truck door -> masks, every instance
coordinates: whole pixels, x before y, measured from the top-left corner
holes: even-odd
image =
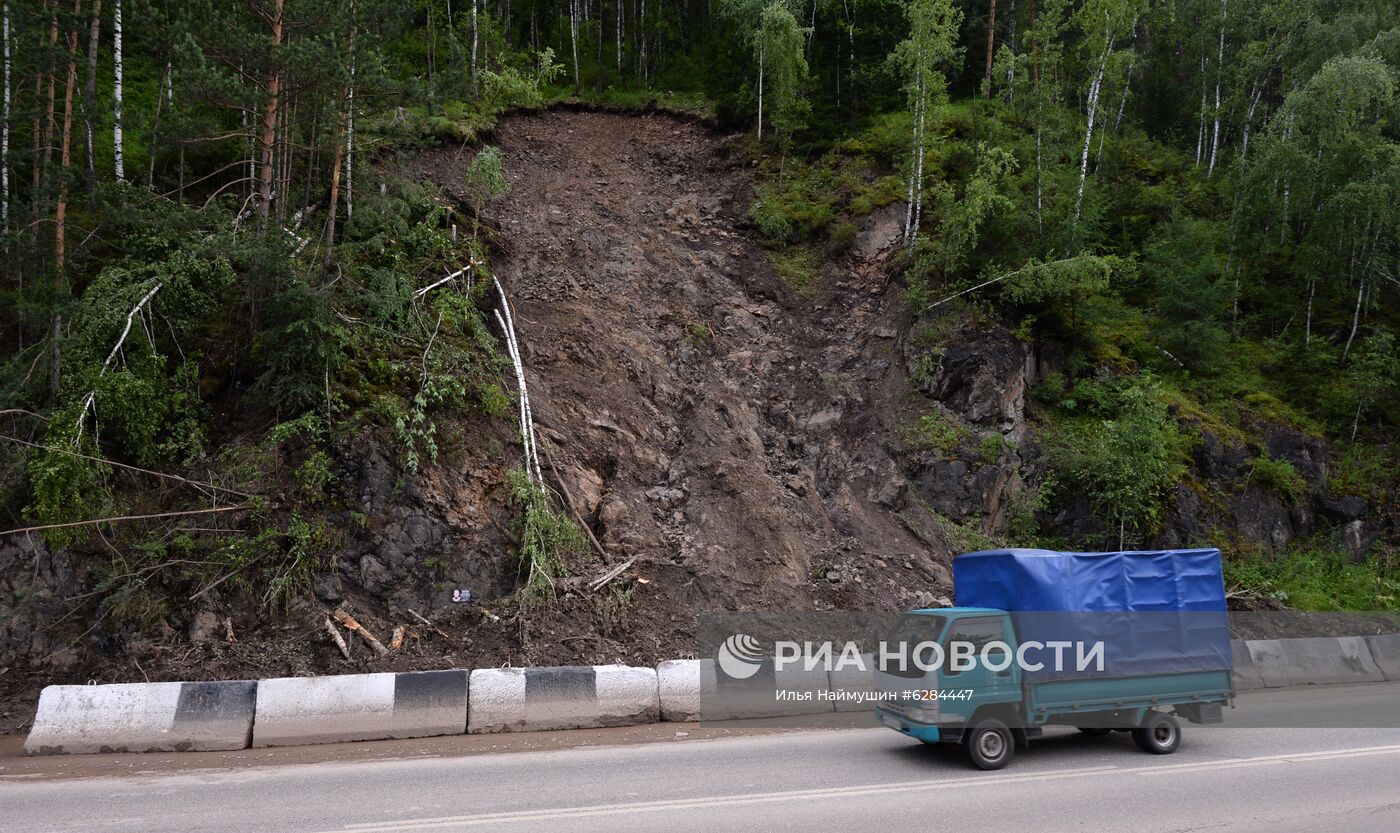
[[[1020,697],[1020,680],[1014,662],[1015,639],[1008,631],[1005,617],[990,615],[985,617],[969,617],[955,620],[951,627],[945,647],[948,656],[942,676],[943,686],[954,691],[971,690],[971,699],[977,704],[1014,700]],[[955,641],[973,644],[975,651],[975,664],[970,668],[961,672],[952,670],[952,646]],[[1001,643],[1009,647],[1009,651],[993,649],[983,658],[984,648],[990,643]]]

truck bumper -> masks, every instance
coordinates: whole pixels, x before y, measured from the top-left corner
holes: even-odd
[[[876,713],[876,719],[880,724],[926,743],[935,743],[941,740],[940,730],[938,726],[918,723],[910,721],[908,719],[877,708]]]

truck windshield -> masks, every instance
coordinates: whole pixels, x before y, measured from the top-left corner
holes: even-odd
[[[946,617],[938,615],[924,614],[910,614],[901,618],[885,639],[886,647],[889,652],[899,651],[905,657],[902,664],[896,661],[886,662],[880,670],[901,677],[922,677],[925,673],[913,660],[913,654],[917,646],[923,643],[933,643],[938,641],[944,628]]]

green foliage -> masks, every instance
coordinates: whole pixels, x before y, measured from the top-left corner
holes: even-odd
[[[1007,274],[1001,292],[1003,299],[1011,303],[1021,305],[1052,305],[1084,299],[1090,295],[1107,290],[1113,275],[1128,266],[1115,257],[1105,256],[1080,255],[1075,257],[1046,262],[1041,262],[1033,259],[1020,268]]]
[[[972,436],[970,430],[950,415],[937,408],[919,415],[917,422],[907,431],[907,441],[915,449],[931,450],[944,454],[951,453]]]
[[[506,193],[509,189],[504,173],[499,149],[491,144],[477,152],[468,166],[465,175],[465,186],[470,199],[475,207],[479,210],[492,200]]]
[[[1026,546],[1036,543],[1040,523],[1040,516],[1051,508],[1051,498],[1055,492],[1056,483],[1053,477],[1048,477],[1037,484],[1022,483],[1011,491],[1006,511],[1005,534],[1010,546]]]
[[[1087,416],[1064,420],[1047,431],[1047,449],[1063,494],[1065,489],[1088,496],[1097,513],[1114,528],[1144,533],[1152,530],[1161,519],[1163,499],[1184,471],[1182,458],[1186,443],[1162,400],[1160,388],[1149,375],[1133,379],[1077,385],[1072,398],[1066,400]]]
[[[763,10],[755,40],[755,48],[760,67],[762,106],[759,113],[760,125],[767,110],[778,137],[784,141],[804,125],[811,107],[803,95],[802,86],[807,78],[809,70],[806,55],[807,35],[783,0],[773,0]]]
[[[1155,286],[1159,299],[1158,308],[1164,324],[1158,331],[1161,347],[1194,372],[1208,372],[1217,369],[1230,333],[1221,318],[1229,313],[1230,286],[1224,279],[1220,253],[1222,232],[1217,224],[1205,220],[1176,218],[1167,224],[1147,250],[1142,269],[1144,278]]]
[[[491,112],[500,112],[512,107],[536,108],[544,105],[544,88],[553,83],[565,72],[565,67],[554,60],[554,51],[547,47],[535,56],[533,72],[524,73],[509,65],[502,66],[495,70],[487,68],[482,74],[480,103],[483,108]]]
[[[337,316],[326,293],[302,280],[295,280],[273,299],[266,329],[256,343],[255,355],[264,369],[254,389],[268,407],[280,414],[298,413],[319,404],[325,404],[331,395],[330,379],[340,373],[347,359],[352,333]]]
[[[770,252],[769,257],[777,274],[789,285],[799,288],[809,287],[817,275],[818,265],[817,253],[804,247],[790,247],[779,251]]]
[[[1375,558],[1364,561],[1355,561],[1323,540],[1300,541],[1285,551],[1269,556],[1227,558],[1224,565],[1227,586],[1261,595],[1298,609],[1324,611],[1355,610],[1363,611],[1400,610],[1400,569],[1391,559]]]
[[[1364,341],[1356,352],[1354,360],[1347,371],[1347,378],[1356,401],[1356,408],[1351,431],[1351,440],[1355,440],[1360,420],[1367,410],[1382,410],[1388,402],[1394,403],[1400,396],[1400,348],[1391,332],[1379,331]]]
[[[1306,493],[1306,483],[1294,466],[1288,460],[1274,459],[1264,453],[1250,460],[1250,468],[1246,480],[1273,492],[1289,500],[1295,500]]]
[[[1012,208],[1014,203],[1003,192],[1003,181],[1015,164],[1014,157],[1005,150],[978,145],[976,169],[959,190],[945,184],[933,189],[934,213],[937,217],[937,235],[922,248],[910,279],[916,304],[931,301],[924,286],[930,275],[945,281],[955,276],[964,267],[978,243],[979,231],[986,220]]]
[[[521,592],[522,609],[555,596],[558,582],[568,575],[568,558],[586,553],[587,543],[582,533],[569,518],[550,507],[548,494],[542,487],[534,483],[523,469],[512,469],[510,473],[510,503],[517,513],[516,532],[519,539],[520,570],[525,577]]]

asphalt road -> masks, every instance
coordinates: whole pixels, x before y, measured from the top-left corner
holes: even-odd
[[[1037,741],[1002,772],[973,771],[956,749],[928,748],[879,727],[451,757],[280,765],[169,774],[0,783],[0,831],[184,831],[406,833],[413,831],[784,831],[932,829],[975,831],[1293,831],[1400,831],[1400,729],[1187,729],[1181,749],[1171,757],[1144,755],[1123,734],[1099,739],[1061,732]],[[1353,697],[1395,697],[1388,686]]]

